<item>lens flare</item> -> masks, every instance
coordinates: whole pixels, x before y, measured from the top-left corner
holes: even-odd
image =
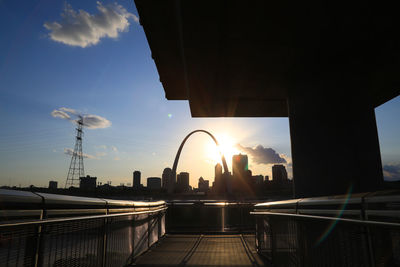
[[[336,220],[332,221],[327,228],[321,235],[317,241],[315,245],[317,246],[323,242],[329,235],[333,230],[337,224],[339,220],[342,216],[345,210],[351,196],[353,188],[353,185],[351,185],[348,190],[346,197],[341,207],[340,206],[339,212],[336,218]]]
[[[214,143],[208,142],[205,148],[205,152],[208,158],[213,162],[222,164],[221,160],[221,156],[220,152],[224,155],[227,162],[228,166],[232,166],[232,156],[236,154],[239,154],[240,152],[236,147],[237,142],[234,138],[227,134],[215,134],[215,136],[220,146],[216,147]]]

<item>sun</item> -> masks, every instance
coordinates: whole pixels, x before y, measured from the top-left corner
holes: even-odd
[[[205,152],[207,156],[207,158],[215,164],[219,163],[222,164],[221,159],[221,153],[224,155],[227,162],[229,168],[230,168],[232,159],[232,156],[241,152],[236,148],[237,142],[238,144],[237,140],[228,134],[223,133],[221,134],[214,134],[219,144],[218,148],[214,142],[207,142],[207,144],[205,148]]]

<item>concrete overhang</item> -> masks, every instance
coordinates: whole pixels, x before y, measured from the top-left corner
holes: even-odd
[[[307,4],[303,2],[261,1],[231,1],[209,0],[196,1],[162,0],[135,0],[136,5],[167,99],[172,100],[189,100],[192,117],[288,117],[288,98],[311,88],[322,94],[335,91],[344,97],[366,102],[375,107],[399,95],[400,91],[400,48],[399,33],[400,17],[396,8],[387,4],[362,2],[358,3],[349,2],[345,4],[320,2]]]

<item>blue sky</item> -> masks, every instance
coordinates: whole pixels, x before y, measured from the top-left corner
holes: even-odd
[[[27,186],[31,184],[46,186],[49,180],[57,180],[63,186],[68,170],[70,157],[64,153],[66,148],[74,148],[74,126],[70,121],[52,116],[52,112],[63,107],[73,109],[85,114],[100,116],[111,123],[109,127],[85,130],[83,151],[92,157],[85,159],[85,173],[98,177],[101,182],[112,181],[113,185],[131,182],[133,170],[140,170],[144,178],[151,176],[160,176],[164,167],[171,166],[178,146],[186,134],[195,129],[207,129],[233,144],[238,143],[246,147],[255,147],[261,145],[265,148],[271,148],[290,163],[290,142],[288,118],[240,119],[236,118],[206,119],[191,118],[188,102],[184,101],[167,101],[142,28],[137,22],[137,12],[133,1],[104,2],[100,5],[93,1],[24,1],[24,5],[16,1],[0,1],[0,122],[2,126],[0,133],[0,184]],[[388,179],[400,178],[400,125],[396,119],[400,114],[400,101],[399,97],[376,109],[382,157]],[[197,179],[201,176],[213,180],[213,167],[217,160],[212,153],[213,145],[207,136],[196,135],[187,142],[177,171],[187,171],[191,173],[191,184],[197,186]],[[68,35],[75,28],[67,29],[68,21],[63,22],[61,14],[66,10],[70,20],[79,19],[79,10],[83,10],[82,18],[89,18],[99,24],[88,32],[90,36],[84,36],[87,32],[82,31],[79,40]],[[250,166],[254,174],[270,175],[272,164],[255,164],[250,156]],[[115,11],[119,17],[108,17],[107,25],[103,27],[106,17],[97,17],[102,7],[104,12]]]

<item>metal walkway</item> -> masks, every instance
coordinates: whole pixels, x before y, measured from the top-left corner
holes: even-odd
[[[151,248],[148,252],[137,258],[133,266],[157,266],[161,267],[170,266],[205,266],[209,267],[216,266],[238,266],[242,267],[249,266],[264,266],[255,249],[255,239],[254,235],[167,235],[163,240]]]

